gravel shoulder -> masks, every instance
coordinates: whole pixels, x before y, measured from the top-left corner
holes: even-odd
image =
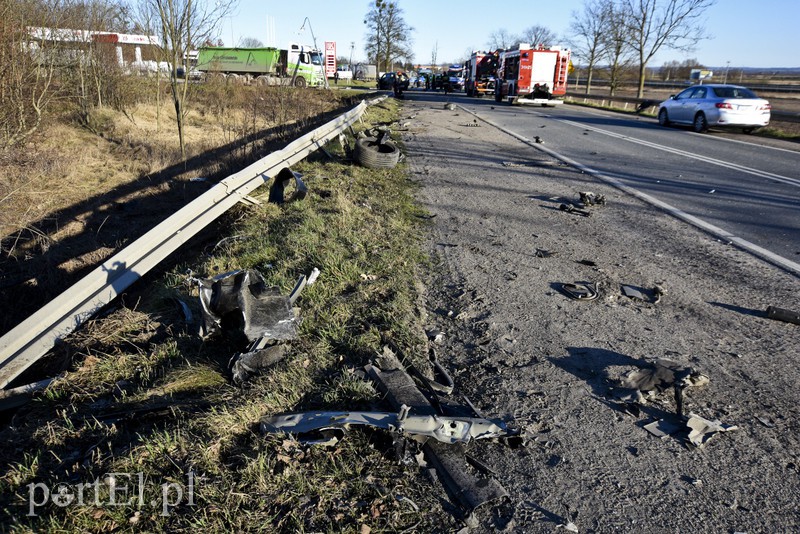
[[[800,530],[800,504],[797,346],[800,342],[800,327],[764,318],[767,305],[798,309],[797,278],[691,227],[516,140],[460,110],[445,110],[444,99],[422,100],[409,96],[403,108],[410,126],[404,135],[412,179],[421,184],[421,200],[432,215],[429,248],[434,260],[427,282],[429,325],[446,333],[436,352],[455,377],[456,384],[486,415],[513,418],[525,429],[529,444],[520,451],[482,442],[471,445],[494,468],[511,495],[510,531],[547,532],[571,522],[582,532],[787,532]],[[655,419],[674,419],[675,404],[671,393],[662,393],[631,416],[610,392],[622,375],[653,358],[667,358],[689,364],[711,378],[707,386],[687,389],[685,411],[739,427],[735,431],[717,434],[700,450],[689,446],[680,434],[659,440],[642,427]],[[591,207],[591,218],[559,211],[562,199],[577,200],[579,190],[606,195],[607,205]],[[560,283],[599,282],[600,298],[587,302],[572,301],[560,290]],[[648,290],[658,285],[668,292],[658,303],[635,301],[621,294],[622,283]]]

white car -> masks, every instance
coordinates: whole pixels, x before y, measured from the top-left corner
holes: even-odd
[[[768,125],[770,120],[771,106],[767,100],[757,97],[755,93],[745,87],[733,85],[709,84],[693,86],[673,96],[659,105],[658,118],[659,124],[666,126],[673,123],[691,125],[695,132],[702,133],[710,127],[737,127],[748,133]]]

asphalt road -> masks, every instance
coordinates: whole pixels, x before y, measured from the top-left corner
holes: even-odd
[[[680,127],[661,128],[653,118],[632,116],[566,105],[555,108],[511,106],[488,99],[475,99],[451,95],[451,101],[508,130],[532,140],[538,135],[546,147],[605,176],[609,177],[710,224],[793,262],[800,262],[800,147],[795,143],[762,139],[733,132],[695,133]]]

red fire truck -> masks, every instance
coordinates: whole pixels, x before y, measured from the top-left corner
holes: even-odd
[[[480,97],[486,94],[494,94],[495,88],[495,78],[500,50],[493,52],[473,52],[471,56],[464,64],[465,88],[467,96],[475,96]]]
[[[495,101],[500,102],[506,100],[512,104],[516,103],[552,106],[563,103],[555,97],[566,94],[570,55],[570,49],[554,46],[545,48],[541,45],[535,48],[528,44],[520,43],[514,47],[504,51],[499,55],[498,80],[495,86]]]

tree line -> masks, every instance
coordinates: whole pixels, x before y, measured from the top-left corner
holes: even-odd
[[[717,0],[585,0],[581,10],[573,12],[565,41],[572,49],[575,59],[586,65],[588,79],[587,88],[588,93],[595,70],[601,65],[606,65],[612,95],[620,84],[623,73],[632,66],[636,68],[638,76],[638,96],[642,98],[647,67],[659,51],[667,49],[688,52],[701,40],[707,38],[704,23],[705,13]],[[404,21],[402,9],[395,0],[373,0],[364,21],[368,29],[365,39],[367,56],[374,60],[380,70],[390,70],[395,61],[408,62],[414,59],[411,50],[413,28]],[[503,28],[493,31],[489,36],[487,44],[490,50],[507,49],[520,42],[548,46],[558,44],[559,36],[545,26],[537,24],[528,27],[518,34],[514,34]],[[437,64],[438,42],[431,54],[431,64]],[[686,64],[670,65],[673,71],[682,73]]]

